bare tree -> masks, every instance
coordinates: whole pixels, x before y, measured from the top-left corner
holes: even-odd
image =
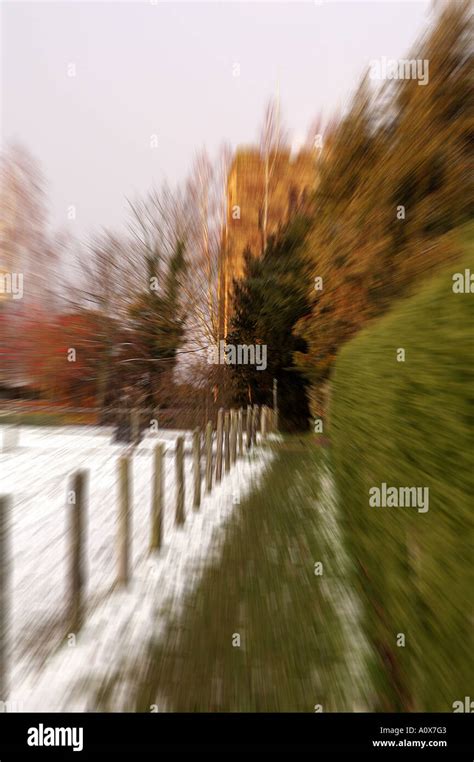
[[[51,296],[55,261],[57,253],[54,240],[49,231],[46,205],[45,182],[38,163],[26,148],[17,144],[9,144],[0,157],[0,275],[2,282],[0,293],[1,331],[0,341],[10,346],[10,350],[4,353],[3,366],[7,357],[7,367],[3,369],[3,376],[10,383],[24,384],[27,380],[28,361],[32,352],[39,356],[42,350],[31,341],[27,350],[23,340],[26,333],[26,321],[31,322],[34,314],[50,310],[52,306]],[[5,293],[4,284],[14,280],[21,285],[21,291],[14,295]]]
[[[205,347],[218,341],[219,333],[219,311],[221,307],[220,279],[223,260],[225,256],[225,237],[227,190],[227,178],[230,162],[230,149],[224,145],[215,162],[211,161],[207,153],[203,151],[198,154],[190,177],[187,184],[187,195],[190,220],[189,259],[192,269],[192,277],[187,294],[189,302],[190,321],[188,339],[191,343]]]
[[[264,119],[260,135],[260,152],[263,160],[264,168],[264,182],[262,215],[261,219],[262,239],[262,251],[266,249],[268,237],[268,228],[269,208],[271,188],[271,183],[278,155],[287,142],[287,134],[282,130],[281,123],[279,97],[277,97],[268,101],[265,110]]]
[[[0,265],[6,270],[23,274],[25,288],[23,298],[23,305],[40,301],[44,303],[48,295],[52,272],[51,265],[54,258],[54,249],[49,234],[46,205],[45,181],[38,163],[26,148],[17,144],[10,144],[0,158],[0,218],[1,252]]]
[[[158,190],[154,189],[138,202],[130,203],[131,214],[129,226],[131,254],[134,270],[135,280],[131,288],[131,308],[129,312],[129,325],[133,339],[132,351],[120,361],[127,365],[135,385],[141,385],[145,396],[152,405],[158,399],[162,376],[166,373],[172,379],[178,355],[183,343],[189,315],[186,309],[189,289],[188,246],[190,235],[190,216],[185,195],[179,187],[173,191],[165,184]]]
[[[107,390],[112,379],[113,365],[118,353],[121,336],[121,328],[127,320],[127,313],[130,303],[130,294],[129,281],[133,263],[130,260],[130,247],[126,239],[106,230],[89,242],[86,255],[81,259],[82,271],[82,287],[79,291],[80,299],[80,307],[88,311],[93,311],[97,318],[98,333],[94,338],[100,348],[100,359],[97,371],[97,393],[96,404],[101,410],[105,407]]]

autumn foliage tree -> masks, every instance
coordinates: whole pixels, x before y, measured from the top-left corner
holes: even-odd
[[[369,321],[384,313],[394,301],[417,288],[417,284],[446,262],[456,259],[459,253],[457,230],[472,217],[472,194],[466,193],[472,162],[472,122],[466,104],[470,101],[472,52],[469,39],[469,3],[462,2],[446,7],[428,36],[416,45],[408,58],[428,60],[430,81],[424,87],[412,78],[387,81],[380,90],[375,90],[368,76],[364,79],[345,118],[326,136],[320,164],[312,229],[308,237],[308,253],[312,260],[312,273],[307,286],[314,302],[312,312],[301,319],[296,331],[307,342],[308,352],[295,354],[297,365],[316,390],[322,387],[330,375],[334,360],[341,346]]]

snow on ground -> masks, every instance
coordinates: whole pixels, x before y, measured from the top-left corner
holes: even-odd
[[[318,524],[321,543],[325,545],[327,557],[337,559],[337,572],[323,577],[320,582],[322,591],[339,616],[342,630],[343,657],[339,666],[341,673],[339,684],[335,683],[333,687],[334,691],[341,690],[343,695],[339,698],[342,705],[350,707],[350,711],[359,712],[369,711],[371,687],[367,675],[367,667],[369,652],[369,645],[363,632],[361,603],[356,593],[346,582],[350,577],[350,557],[344,544],[344,538],[341,526],[340,511],[335,482],[327,457],[323,454],[319,473],[320,487],[320,495],[315,505],[319,518]]]
[[[132,543],[131,552],[132,582],[127,590],[112,590],[117,572],[117,527],[118,503],[117,462],[120,455],[131,452],[125,445],[111,444],[112,429],[90,427],[22,427],[18,447],[0,454],[0,494],[12,496],[11,527],[10,701],[25,711],[82,711],[96,708],[96,695],[112,677],[142,668],[150,643],[159,637],[171,609],[174,616],[198,581],[205,565],[218,558],[225,523],[235,505],[261,476],[271,457],[270,450],[257,450],[237,463],[203,501],[199,513],[192,510],[191,433],[185,435],[186,524],[181,530],[174,527],[175,487],[174,447],[178,432],[168,431],[148,435],[132,454]],[[69,549],[67,532],[70,507],[65,503],[71,475],[79,468],[88,471],[86,621],[73,646],[66,630]],[[155,444],[165,443],[165,485],[164,546],[159,554],[149,555],[152,457]]]

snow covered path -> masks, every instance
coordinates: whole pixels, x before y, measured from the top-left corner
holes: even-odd
[[[186,501],[186,523],[183,529],[174,528],[175,483],[174,444],[178,432],[168,431],[148,436],[132,456],[132,582],[127,591],[112,590],[117,572],[116,524],[118,508],[116,472],[118,457],[127,450],[121,445],[111,444],[111,430],[82,428],[38,428],[21,429],[19,447],[0,456],[0,494],[12,495],[11,537],[12,555],[10,638],[10,700],[26,711],[80,711],[95,708],[97,696],[112,677],[138,669],[152,640],[158,638],[167,610],[179,608],[198,580],[205,565],[218,557],[224,526],[234,504],[250,489],[252,481],[260,478],[272,454],[259,450],[239,461],[209,496],[204,496],[200,512],[192,512],[191,457],[185,457]],[[86,622],[76,640],[67,637],[65,616],[67,607],[68,511],[66,496],[71,475],[80,468],[89,471],[87,515],[87,609]],[[148,556],[153,448],[160,441],[169,449],[165,462],[165,487],[164,546],[158,555]],[[186,435],[186,450],[190,443],[190,434]]]

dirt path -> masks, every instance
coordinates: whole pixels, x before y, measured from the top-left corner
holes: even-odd
[[[145,712],[158,703],[158,711],[362,711],[369,706],[369,688],[365,672],[365,646],[360,628],[357,601],[347,583],[349,559],[344,551],[326,449],[314,446],[314,439],[297,437],[284,441],[260,488],[238,507],[227,529],[221,560],[207,570],[198,588],[179,619],[170,620],[164,636],[150,654],[150,666],[135,709]]]

